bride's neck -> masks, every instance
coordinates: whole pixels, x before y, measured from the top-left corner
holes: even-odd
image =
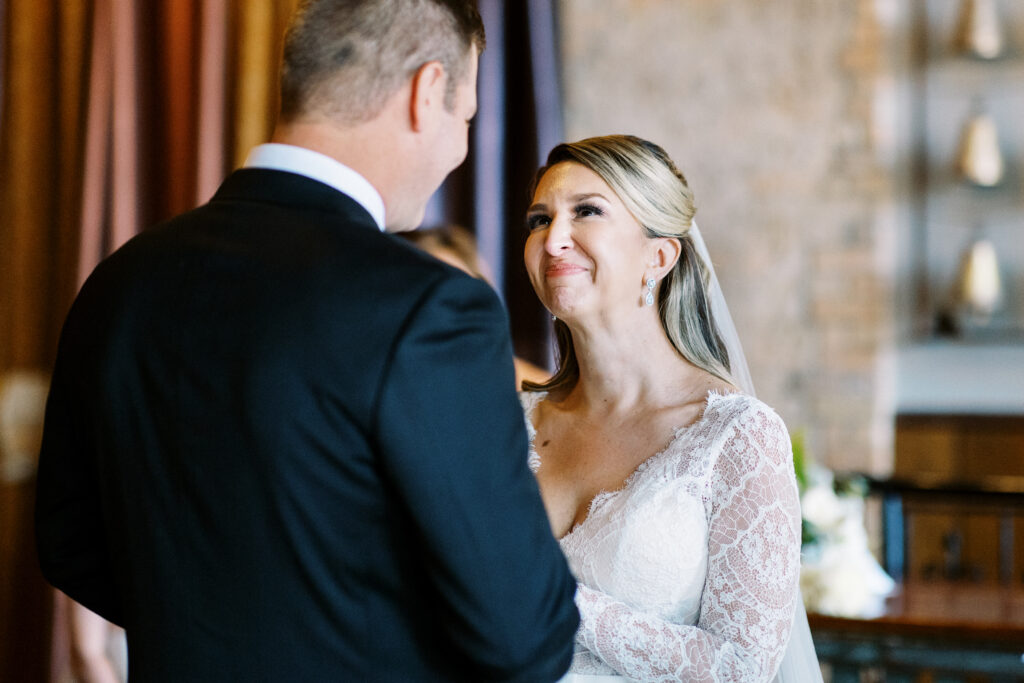
[[[684,360],[672,344],[655,314],[617,324],[571,325],[574,348],[580,371],[579,379],[568,398],[577,408],[593,412],[617,412],[631,409],[638,405],[665,405],[678,399],[679,393],[687,383],[695,380],[697,369]]]

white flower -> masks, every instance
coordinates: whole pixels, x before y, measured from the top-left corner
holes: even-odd
[[[868,618],[879,616],[883,612],[885,599],[895,587],[895,583],[881,568],[869,552],[848,547],[832,546],[824,549],[819,562],[806,565],[801,575],[801,587],[809,607],[819,613],[838,616]]]
[[[872,618],[883,613],[885,599],[895,587],[895,583],[882,569],[870,551],[868,537],[863,523],[864,513],[863,499],[856,496],[837,496],[834,492],[830,473],[826,476],[818,476],[813,486],[805,492],[802,501],[804,518],[817,527],[820,533],[811,553],[804,555],[800,583],[805,603],[810,610],[823,614],[848,617]]]
[[[831,528],[839,522],[843,514],[842,506],[831,485],[817,484],[807,489],[802,498],[801,503],[804,518],[810,523],[823,530]]]

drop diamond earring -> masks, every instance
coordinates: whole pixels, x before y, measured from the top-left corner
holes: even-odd
[[[648,306],[652,306],[654,303],[654,298],[653,291],[657,281],[653,278],[647,278],[646,285],[648,290],[645,299],[645,304]]]

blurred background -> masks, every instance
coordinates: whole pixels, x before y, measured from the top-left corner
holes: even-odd
[[[549,321],[535,299],[521,264],[527,189],[534,170],[554,143],[593,135],[630,132],[663,145],[686,175],[697,199],[697,216],[745,346],[759,397],[778,410],[794,436],[805,499],[805,598],[827,678],[834,680],[1024,681],[1024,195],[1024,2],[999,0],[480,0],[488,34],[469,161],[438,191],[425,223],[459,224],[470,230],[511,315],[517,355],[545,368],[550,364]],[[37,571],[31,534],[34,461],[46,385],[62,320],[79,285],[99,259],[145,227],[209,199],[221,179],[270,133],[276,111],[276,70],[281,33],[296,0],[0,0],[0,681],[70,680],[66,620]]]

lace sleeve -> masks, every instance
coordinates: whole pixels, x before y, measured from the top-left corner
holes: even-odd
[[[800,513],[789,439],[783,423],[768,407],[762,407],[744,411],[731,420],[721,436],[721,446],[704,494],[709,500],[708,573],[701,601],[700,616],[696,626],[679,625],[637,610],[605,594],[580,585],[576,599],[582,620],[576,641],[626,677],[646,681],[769,681],[777,669],[788,643],[798,592],[800,537]]]

